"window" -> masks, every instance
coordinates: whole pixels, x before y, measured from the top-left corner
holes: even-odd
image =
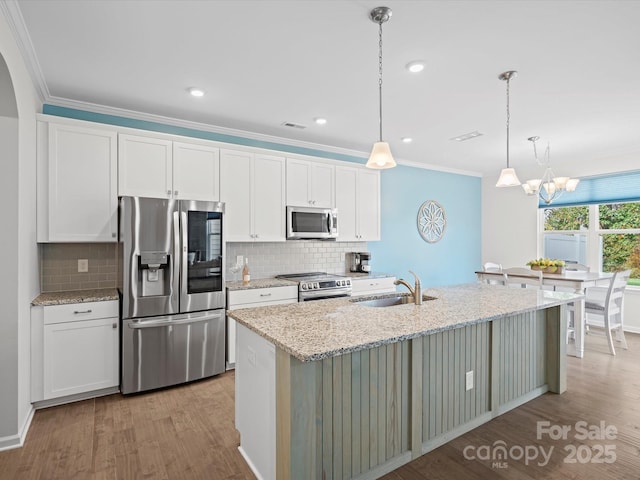
[[[575,206],[544,208],[543,256],[551,258],[556,258],[588,265],[593,269],[599,269],[605,272],[610,272],[627,269],[632,269],[629,285],[640,285],[640,202],[629,202],[627,203],[612,203]]]

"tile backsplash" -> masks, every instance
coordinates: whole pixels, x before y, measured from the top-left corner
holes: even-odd
[[[255,279],[272,277],[279,274],[319,271],[336,274],[341,274],[349,269],[347,253],[367,251],[367,242],[341,242],[301,240],[293,241],[266,243],[227,243],[226,280],[234,280],[234,273],[229,270],[235,264],[237,255],[248,257],[251,277]],[[241,279],[241,272],[236,272],[235,279]]]
[[[70,244],[46,243],[39,244],[40,258],[41,292],[50,292],[102,288],[115,288],[117,284],[116,280],[117,272],[117,243],[88,243]],[[78,259],[88,259],[88,272],[78,273]]]
[[[367,251],[367,242],[340,242],[303,240],[267,243],[226,243],[226,280],[234,280],[234,273],[229,270],[235,263],[237,254],[249,259],[251,276],[255,279],[272,277],[279,274],[319,271],[337,274],[343,273],[349,269],[349,261],[348,252],[356,252]],[[41,292],[49,292],[101,288],[115,288],[117,284],[117,245],[104,243],[60,244],[48,243],[39,245],[40,253]],[[88,259],[88,273],[78,273],[78,259]],[[235,279],[241,279],[241,272],[236,272]]]

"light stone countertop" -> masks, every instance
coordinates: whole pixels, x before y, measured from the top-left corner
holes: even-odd
[[[583,297],[577,294],[533,289],[520,289],[478,283],[426,289],[422,294],[436,297],[436,300],[424,301],[423,305],[408,304],[389,307],[367,307],[343,298],[227,311],[227,315],[253,331],[301,361],[312,361],[418,337],[471,324],[489,321],[502,317],[537,310],[571,302]]]
[[[58,305],[90,302],[103,301],[119,300],[118,292],[116,288],[108,288],[106,289],[94,289],[56,292],[43,292],[31,302],[33,306],[43,306]]]
[[[266,278],[260,279],[251,280],[248,285],[244,285],[241,281],[226,281],[226,288],[229,290],[243,290],[263,288],[281,287],[288,286],[297,286],[299,282],[295,282],[282,279],[274,278]]]

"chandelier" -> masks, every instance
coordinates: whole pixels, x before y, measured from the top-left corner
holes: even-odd
[[[526,194],[531,196],[538,195],[545,204],[549,204],[554,200],[558,198],[565,192],[574,192],[580,180],[564,176],[560,177],[555,175],[550,164],[550,147],[548,143],[542,158],[539,158],[537,153],[536,142],[540,137],[534,136],[527,139],[533,143],[534,156],[538,165],[545,167],[544,173],[542,178],[529,180],[523,183],[522,186]]]

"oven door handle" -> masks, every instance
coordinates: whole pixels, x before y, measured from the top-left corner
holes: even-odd
[[[207,322],[212,320],[221,319],[222,315],[220,312],[215,314],[207,314],[203,316],[193,317],[177,320],[167,319],[146,321],[142,320],[133,320],[128,322],[129,328],[134,329],[155,328],[171,326],[184,325]]]

